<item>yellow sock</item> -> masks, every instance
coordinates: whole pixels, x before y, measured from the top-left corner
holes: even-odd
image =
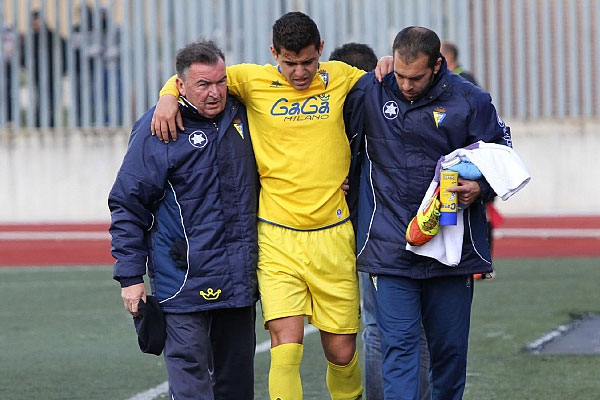
[[[357,400],[362,398],[362,393],[361,372],[357,356],[357,352],[355,351],[353,358],[347,365],[342,366],[334,364],[328,361],[328,366],[326,376],[327,387],[328,387],[332,400]]]
[[[269,375],[269,394],[271,400],[302,400],[303,396],[300,374],[300,366],[303,354],[303,345],[295,343],[286,343],[277,346],[271,349],[271,361]]]

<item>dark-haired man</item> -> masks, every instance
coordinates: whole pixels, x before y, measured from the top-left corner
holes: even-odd
[[[345,62],[347,64],[368,72],[373,70],[376,66],[378,60],[372,48],[366,44],[351,42],[334,49],[331,53],[329,59],[331,61],[333,60]]]
[[[346,101],[347,127],[351,135],[359,134],[351,148],[362,151],[358,206],[357,249],[357,268],[370,274],[375,288],[377,322],[382,339],[384,391],[386,399],[406,399],[415,400],[419,398],[419,341],[421,321],[425,330],[430,351],[432,399],[461,399],[465,386],[468,338],[473,291],[472,274],[492,272],[489,246],[486,237],[485,212],[484,202],[495,195],[485,179],[474,181],[460,179],[457,187],[452,188],[461,203],[468,206],[464,212],[465,226],[460,264],[452,268],[434,259],[416,254],[406,249],[405,230],[411,218],[415,215],[434,176],[437,162],[441,156],[480,140],[510,146],[510,130],[499,118],[488,94],[465,80],[448,72],[445,61],[440,54],[440,41],[436,33],[423,27],[409,27],[397,34],[393,46],[393,72],[387,74],[380,85],[373,74],[367,74],[355,86]]]
[[[176,59],[177,75],[176,82],[181,94],[179,108],[187,129],[179,132],[181,140],[167,147],[150,136],[150,125],[153,108],[146,112],[134,125],[127,152],[109,196],[111,215],[112,254],[116,259],[113,277],[120,282],[125,308],[136,318],[139,314],[138,303],[147,299],[143,278],[147,268],[153,292],[165,316],[166,328],[164,356],[169,378],[170,399],[252,399],[254,395],[255,305],[258,297],[256,276],[257,248],[256,216],[258,191],[258,181],[245,107],[227,93],[224,54],[211,42],[196,42],[180,50]]]
[[[278,66],[247,64],[230,66],[227,70],[228,89],[246,104],[261,185],[258,215],[259,260],[257,273],[264,321],[271,338],[271,363],[269,375],[269,393],[271,399],[294,400],[303,398],[299,370],[302,354],[304,316],[320,331],[323,348],[328,363],[326,381],[332,399],[358,399],[362,394],[361,376],[356,350],[356,334],[360,327],[358,284],[355,262],[355,239],[347,205],[341,188],[349,169],[350,153],[343,122],[343,108],[346,95],[364,72],[340,62],[319,62],[323,45],[317,26],[306,14],[291,11],[274,22],[271,52]],[[167,140],[169,133],[174,134],[177,90],[171,81],[160,94],[172,94],[161,97],[154,118],[154,132]]]

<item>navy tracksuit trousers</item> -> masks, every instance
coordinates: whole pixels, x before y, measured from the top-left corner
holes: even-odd
[[[471,276],[446,277],[425,279],[414,279],[385,275],[378,275],[375,295],[377,323],[381,334],[383,359],[384,394],[386,400],[419,400],[419,364],[420,360],[419,341],[422,320],[430,352],[431,372],[431,392],[433,400],[458,400],[462,398],[466,381],[467,352],[471,309],[473,294],[473,282]]]
[[[165,313],[167,335],[164,350],[164,356],[169,378],[169,399],[180,400],[227,400],[254,399],[254,356],[256,343],[255,334],[255,306],[238,308],[221,309],[185,314]]]

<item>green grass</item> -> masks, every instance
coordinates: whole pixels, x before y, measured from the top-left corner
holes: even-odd
[[[0,268],[0,350],[0,398],[4,400],[43,399],[125,399],[158,385],[167,379],[162,358],[141,353],[138,348],[132,321],[123,308],[118,285],[111,280],[111,267],[46,268]],[[473,310],[467,384],[464,399],[594,399],[600,392],[600,355],[534,355],[522,351],[526,345],[576,315],[587,312],[600,313],[600,267],[598,259],[549,259],[545,260],[501,260],[496,263],[497,278],[491,281],[477,282]],[[303,365],[301,369],[305,399],[328,399],[324,380],[325,364],[318,333],[306,337]],[[266,399],[269,356],[268,352],[256,355],[256,399]],[[268,336],[259,320],[257,326],[257,342],[265,341]]]
[[[501,260],[496,262],[497,278],[488,282],[479,282],[476,286],[471,328],[467,386],[464,399],[561,399],[596,399],[600,390],[598,375],[600,368],[600,355],[537,355],[522,351],[526,345],[577,315],[588,312],[600,314],[600,292],[597,287],[600,280],[600,267],[598,259],[530,259],[526,260]]]

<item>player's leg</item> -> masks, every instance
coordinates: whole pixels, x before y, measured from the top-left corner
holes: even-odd
[[[303,317],[311,313],[311,304],[306,285],[303,278],[303,264],[297,253],[297,247],[300,242],[295,235],[303,233],[260,222],[258,228],[259,258],[257,272],[264,324],[271,336],[271,361],[269,373],[269,393],[271,399],[292,400],[302,400],[302,389],[299,369],[303,353],[302,341],[303,337]]]
[[[269,393],[271,399],[292,400],[302,400],[303,394],[300,376],[300,369],[303,353],[303,340],[304,320],[303,316],[294,316],[275,319],[267,322],[267,326],[271,337],[271,362],[269,374]]]
[[[254,357],[256,344],[255,327],[255,306],[214,310],[210,311],[210,329],[209,334],[212,345],[213,377],[213,386],[215,398],[221,400],[252,399],[254,395]]]
[[[177,399],[191,399],[214,400],[211,378],[209,372],[210,341],[208,337],[207,322],[205,313],[174,314],[165,313],[166,329],[166,338],[164,350],[164,357],[169,379],[169,385],[170,397]]]
[[[431,378],[432,398],[453,400],[462,398],[466,380],[467,354],[471,307],[473,294],[473,287],[472,276],[463,276],[427,279],[424,283],[423,298],[423,323],[426,331],[430,351],[431,365]]]
[[[327,361],[327,365],[326,381],[332,400],[353,400],[360,399],[362,394],[361,373],[356,350],[356,334],[337,334],[321,331],[321,340],[323,348]]]
[[[326,381],[332,399],[358,399],[362,394],[362,389],[360,365],[357,361],[356,346],[356,334],[360,328],[358,275],[356,271],[354,251],[354,234],[350,222],[330,228],[307,233],[307,240],[310,250],[307,254],[311,261],[305,277],[312,299],[313,306],[312,315],[309,319],[312,324],[321,331],[322,344],[328,363]]]

